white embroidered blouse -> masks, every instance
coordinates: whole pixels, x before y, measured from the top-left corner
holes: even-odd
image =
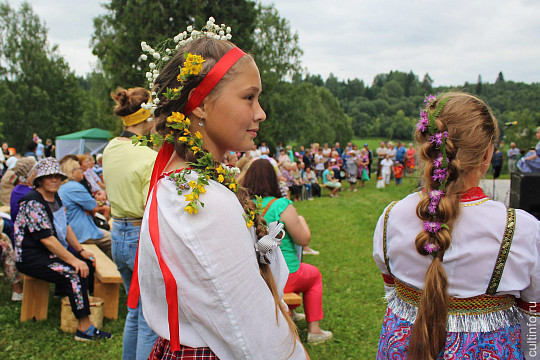
[[[248,229],[242,215],[243,210],[235,195],[221,184],[213,181],[206,187],[207,192],[200,197],[204,204],[197,214],[189,214],[183,210],[187,204],[183,195],[179,195],[175,183],[167,176],[158,181],[153,191],[157,191],[159,233],[162,256],[176,280],[179,306],[179,329],[180,343],[190,347],[209,347],[221,359],[284,359],[291,355],[290,359],[305,359],[303,347],[293,336],[282,314],[278,310],[276,319],[276,310],[271,292],[260,274],[255,249],[256,238],[253,228]],[[164,281],[150,236],[148,226],[149,206],[146,206],[139,243],[138,272],[143,313],[148,324],[160,336],[170,340],[166,297]],[[288,277],[287,267],[278,246],[275,260],[270,265],[281,295]],[[187,180],[196,180],[196,174],[187,175]]]
[[[485,294],[492,275],[505,230],[507,217],[506,207],[502,203],[490,200],[485,197],[462,203],[461,213],[452,230],[452,242],[450,248],[445,252],[443,265],[448,278],[448,292],[451,297],[464,298]],[[522,210],[516,209],[515,231],[509,253],[496,295],[509,294],[533,305],[540,301],[540,222],[531,215]],[[414,244],[415,237],[423,228],[422,222],[416,215],[416,207],[420,199],[420,193],[414,193],[396,203],[389,213],[387,224],[387,254],[391,271],[395,278],[417,289],[423,289],[425,274],[432,259],[428,256],[423,256],[418,253]],[[384,213],[379,220],[374,233],[373,256],[378,267],[383,274],[390,275],[385,263],[383,247]],[[536,335],[534,344],[527,341],[528,331],[535,330],[526,324],[531,322],[531,315],[536,315],[534,322],[538,319],[539,314],[522,312],[524,316],[521,321],[522,345],[524,354],[530,345],[540,347],[540,339]],[[392,290],[386,286],[387,292]]]

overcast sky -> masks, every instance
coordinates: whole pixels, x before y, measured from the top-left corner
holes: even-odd
[[[300,47],[304,50],[302,64],[310,74],[320,74],[325,78],[332,72],[340,79],[358,78],[370,85],[376,74],[397,70],[407,72],[411,70],[421,79],[428,72],[437,85],[461,85],[466,81],[475,83],[480,74],[484,82],[494,82],[499,72],[503,72],[505,79],[529,83],[540,82],[540,1],[535,0],[341,0],[334,2],[326,0],[263,0],[264,4],[274,3],[281,16],[289,20],[291,28],[299,34]],[[105,12],[99,4],[107,0],[31,0],[34,10],[48,26],[50,42],[59,45],[60,52],[77,74],[82,75],[91,70],[97,61],[89,47],[90,36],[93,32],[93,18]],[[13,6],[18,6],[21,0],[7,0]]]

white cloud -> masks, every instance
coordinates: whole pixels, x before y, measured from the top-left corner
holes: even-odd
[[[480,73],[484,81],[493,82],[499,71],[503,71],[506,79],[527,82],[540,82],[540,20],[540,2],[536,0],[455,0],[451,1],[433,0],[344,0],[333,2],[326,0],[263,0],[264,4],[274,3],[281,16],[289,20],[292,29],[299,33],[300,47],[304,50],[303,65],[313,74],[321,74],[325,79],[331,72],[342,79],[358,77],[370,85],[375,75],[393,70],[412,71],[421,78],[428,72],[437,85],[460,85],[466,81],[475,83]],[[97,60],[91,53],[89,42],[93,29],[93,18],[106,12],[100,5],[103,0],[74,1],[70,0],[32,0],[33,9],[48,26],[50,42],[59,44],[59,50],[77,74],[81,75],[91,70]],[[22,0],[10,0],[10,4],[18,5]]]
[[[540,61],[538,40],[540,33],[540,4],[534,1],[502,0],[481,1],[475,0],[440,1],[436,0],[420,0],[342,1],[331,4],[327,1],[277,0],[275,4],[281,15],[289,20],[292,28],[299,33],[300,45],[304,50],[303,63],[312,74],[321,74],[324,78],[331,72],[342,79],[357,77],[370,84],[375,75],[393,70],[408,71],[413,70],[420,78],[428,72],[437,84],[462,84],[466,81],[475,82],[480,73],[486,81],[494,81],[499,71],[503,71],[507,79],[528,82],[540,82],[540,72],[537,66]]]
[[[91,53],[90,42],[90,37],[94,30],[93,25],[93,18],[105,12],[100,3],[103,1],[90,0],[84,1],[62,0],[29,0],[35,12],[45,24],[48,29],[48,38],[50,43],[59,45],[58,51],[65,59],[69,64],[71,69],[75,71],[79,76],[92,71],[98,59]],[[17,8],[24,1],[20,0],[10,0],[10,5]]]

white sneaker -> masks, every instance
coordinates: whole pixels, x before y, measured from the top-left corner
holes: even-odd
[[[309,250],[303,250],[302,253],[304,255],[319,255],[320,253],[320,252],[313,249]]]
[[[13,292],[12,294],[11,301],[22,301],[23,299],[23,293],[19,293]]]
[[[316,345],[327,341],[331,339],[333,336],[332,332],[330,331],[321,330],[323,334],[318,334],[308,333],[308,337],[307,340],[309,344]]]
[[[303,313],[298,313],[293,310],[290,311],[290,316],[293,321],[297,322],[305,319],[305,314]]]

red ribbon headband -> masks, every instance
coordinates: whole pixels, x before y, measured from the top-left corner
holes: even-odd
[[[245,54],[240,48],[236,47],[228,51],[216,64],[209,72],[198,86],[194,90],[185,107],[183,113],[187,116],[199,105],[214,88],[231,67]]]

